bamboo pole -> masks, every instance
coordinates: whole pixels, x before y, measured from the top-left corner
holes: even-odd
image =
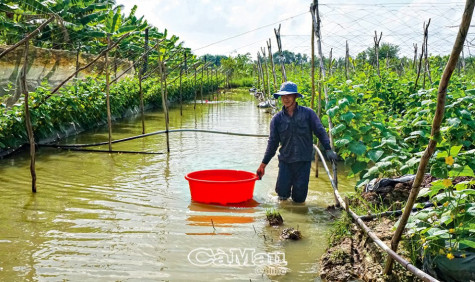
[[[282,45],[281,41],[280,32],[281,24],[279,24],[279,28],[277,29],[274,28],[274,30],[278,47],[278,49],[280,56],[281,69],[283,82],[287,81],[287,78],[284,64],[282,50]]]
[[[316,88],[315,87],[315,38],[314,34],[315,32],[315,26],[313,21],[312,19],[311,40],[311,84],[312,90],[311,107],[312,111],[314,109],[315,97]],[[319,178],[319,159],[316,155],[315,158],[315,177]],[[314,0],[312,4],[316,5],[316,0]],[[319,111],[318,116],[320,119],[320,113]],[[317,139],[317,147],[319,143]],[[320,101],[318,102],[319,106],[320,106]]]
[[[413,67],[413,69],[415,69],[417,60],[417,53],[418,47],[416,43],[413,43],[414,51]]]
[[[217,94],[218,96],[218,100],[219,98],[219,93],[218,88],[219,90],[219,84],[218,71],[218,67],[217,65],[215,70],[216,80],[216,90],[218,94]]]
[[[266,88],[265,81],[264,73],[263,71],[261,59],[259,52],[257,52],[258,71],[259,76],[261,81],[262,81],[262,88],[263,99],[266,95],[266,91],[265,86]]]
[[[143,73],[139,72],[139,86],[140,104],[141,119],[142,127],[142,134],[145,134],[145,126],[144,109],[143,93],[142,82],[142,74]]]
[[[207,83],[207,92],[209,96],[210,77],[209,74],[209,65],[207,65],[206,69],[206,73],[207,79],[206,77]]]
[[[317,44],[320,60],[321,80],[323,84],[326,76],[325,71],[321,41],[321,37],[320,20],[318,6],[318,0],[316,0],[316,5],[312,4],[310,10],[314,24],[316,28],[315,31],[315,35],[317,39]],[[329,128],[329,134],[331,149],[334,150],[334,145],[332,133],[333,126],[332,121],[330,116],[328,116]],[[332,164],[333,172],[333,177],[337,188],[337,169],[336,164],[334,161]],[[328,97],[327,88],[324,83],[323,86],[325,97],[326,105],[328,105]],[[335,195],[335,205],[339,207],[339,202]]]
[[[315,39],[314,35],[315,29],[313,21],[312,20],[311,40],[311,85],[312,89],[311,108],[314,109],[315,95],[315,90],[316,92],[315,85]],[[314,4],[315,2],[317,0],[314,0]],[[316,164],[318,163],[316,160]],[[318,171],[318,167],[317,170]],[[317,173],[318,176],[318,172]]]
[[[267,97],[270,99],[271,92],[270,87],[270,81],[268,68],[267,63],[266,55],[266,51],[264,47],[261,47],[261,50],[263,57],[262,57],[264,62],[265,74],[267,85],[268,93],[266,94],[270,97]]]
[[[379,45],[382,38],[382,32],[381,32],[378,40],[378,36],[376,30],[375,31],[375,35],[373,39],[374,39],[375,49],[375,53],[376,63],[377,73],[380,78],[381,78],[380,70],[379,57]]]
[[[448,84],[458,61],[465,40],[468,32],[475,4],[475,0],[467,0],[458,33],[450,56],[441,78],[438,90],[437,104],[433,120],[430,141],[421,159],[404,211],[391,241],[391,248],[393,251],[397,251],[398,245],[406,225],[415,201],[419,192],[421,183],[422,183],[427,165],[436,148],[438,136],[440,135],[440,127],[444,114],[445,104]],[[392,271],[393,258],[388,258],[385,268],[384,274],[390,274]]]
[[[196,85],[197,87],[197,68],[195,65],[194,72],[194,82],[193,86],[194,84],[193,90],[194,88],[194,111],[196,108],[197,92]]]
[[[426,41],[428,34],[428,29],[430,22],[430,18],[427,25],[426,24],[424,21],[423,26],[423,40],[421,54],[419,60],[419,64],[416,78],[414,86],[414,90],[418,89],[417,88],[418,82],[422,68],[422,61],[424,57],[427,52],[426,47]],[[425,73],[424,71],[423,84],[423,88],[425,88]],[[426,67],[425,64],[424,67]]]
[[[142,130],[142,134],[145,134],[145,125],[144,108],[143,93],[142,82],[143,74],[145,74],[147,70],[148,64],[148,56],[146,55],[143,60],[143,66],[140,72],[139,73],[139,80],[140,100],[140,108],[141,116]],[[145,30],[145,37],[144,48],[145,54],[147,54],[148,54],[149,40],[149,30],[147,27]]]
[[[345,72],[346,80],[350,79],[349,78],[349,74],[348,76],[349,70],[349,47],[348,42],[346,39],[346,44],[345,61]]]
[[[80,51],[80,46],[78,46],[76,56],[76,72],[80,67],[79,59]],[[76,73],[75,78],[75,92],[77,96],[78,90],[77,83],[78,77],[78,73]]]
[[[51,16],[51,17],[39,26],[34,31],[27,35],[21,40],[14,45],[0,53],[0,58],[1,58],[7,54],[14,50],[18,47],[25,43],[34,36],[39,33],[39,31],[52,21],[54,18],[54,16]]]
[[[204,63],[201,69],[201,81],[200,81],[201,83],[200,90],[201,104],[203,104],[203,90],[204,74],[204,70],[206,63],[206,55],[204,58]]]
[[[106,98],[107,112],[108,132],[108,138],[109,142],[108,145],[109,151],[112,151],[112,147],[111,143],[112,137],[112,129],[111,112],[110,101],[110,97],[109,72],[108,52],[105,52],[105,62],[106,82]],[[110,39],[110,35],[108,33],[107,38],[108,49],[110,47],[111,43]]]
[[[167,102],[165,90],[166,86],[166,77],[165,72],[166,72],[163,60],[162,59],[159,45],[157,45],[158,57],[159,73],[160,81],[160,85],[162,102],[162,106],[164,113],[165,124],[166,130],[165,129],[166,137],[167,150],[168,154],[170,152],[169,143],[169,134],[168,121]]]
[[[271,41],[270,37],[267,43],[266,41],[267,45],[269,54],[269,59],[271,64],[273,76],[273,90],[276,91],[278,86],[277,85],[277,81],[275,67],[273,60],[273,57],[271,45]]]
[[[27,87],[26,77],[28,62],[29,40],[25,40],[27,41],[23,41],[25,46],[24,55],[24,61],[23,66],[21,72],[21,89],[24,95],[24,108],[26,128],[29,141],[30,149],[30,166],[31,182],[32,192],[35,193],[37,192],[36,180],[35,157],[36,152],[35,149],[35,144],[34,135],[29,108],[29,93]]]
[[[428,23],[425,30],[424,35],[425,33],[425,61],[426,73],[427,73],[430,84],[432,84],[432,81],[430,69],[430,62],[428,56],[428,28],[431,20],[429,17]],[[462,50],[462,55],[463,53],[463,48]]]
[[[183,102],[182,91],[183,93],[182,86],[182,80],[183,68],[180,68],[179,80],[179,84],[180,100],[180,116],[183,116]]]

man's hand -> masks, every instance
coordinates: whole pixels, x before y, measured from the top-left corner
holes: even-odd
[[[326,153],[326,155],[329,161],[330,160],[332,162],[336,162],[337,160],[337,154],[332,150],[327,150]]]
[[[261,164],[257,170],[256,173],[258,175],[259,179],[262,179],[263,175],[264,177],[266,164],[262,163]]]

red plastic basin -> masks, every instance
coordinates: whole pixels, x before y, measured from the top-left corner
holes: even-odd
[[[215,203],[219,204],[238,203],[250,200],[253,196],[255,181],[259,178],[256,174],[251,172],[236,170],[202,170],[189,173],[185,177],[189,182],[191,197],[193,201],[205,203]]]

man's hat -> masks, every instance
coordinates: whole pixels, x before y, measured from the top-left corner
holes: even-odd
[[[298,93],[296,84],[290,81],[289,81],[282,83],[282,84],[279,92],[273,94],[274,98],[277,99],[282,95],[297,94],[297,97],[301,98],[305,97],[302,94]]]

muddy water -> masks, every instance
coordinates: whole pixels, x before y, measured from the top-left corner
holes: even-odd
[[[256,183],[253,201],[234,207],[207,205],[192,202],[185,174],[192,171],[217,168],[256,171],[266,147],[266,138],[259,138],[183,132],[170,134],[171,154],[151,155],[110,154],[65,151],[41,148],[37,157],[38,193],[32,195],[29,180],[29,161],[26,152],[0,162],[0,281],[127,281],[194,280],[289,281],[318,279],[318,259],[326,246],[331,216],[324,208],[334,202],[328,181],[322,170],[320,179],[311,178],[309,196],[305,204],[279,203],[273,190],[277,173],[277,161],[275,157],[268,166],[265,177]],[[251,96],[247,93],[222,95],[216,103],[198,104],[195,111],[192,104],[184,105],[182,117],[178,108],[172,109],[170,116],[171,128],[193,128],[261,134],[268,134],[270,115],[257,108]],[[286,227],[298,228],[304,236],[300,242],[279,240],[280,229],[268,227],[265,218],[266,210],[276,209],[283,215]],[[113,145],[113,149],[158,152],[166,152],[166,141],[164,134]],[[116,122],[113,129],[114,139],[141,134],[141,123],[139,117]],[[87,132],[64,141],[64,143],[83,143],[105,141],[108,131],[104,128],[93,132]],[[146,117],[147,132],[162,130],[164,126],[163,112],[149,112]],[[351,191],[355,182],[341,175],[339,183],[341,191]]]

